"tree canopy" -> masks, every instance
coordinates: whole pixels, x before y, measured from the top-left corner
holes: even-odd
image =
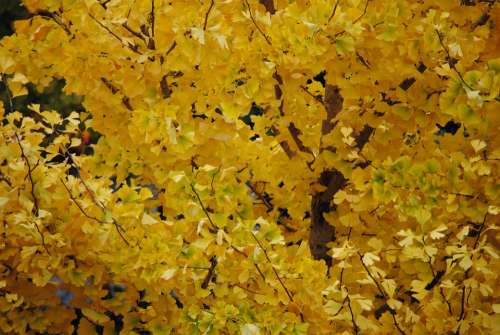
[[[500,6],[495,1],[421,0],[197,0],[24,0],[29,15],[14,22],[14,34],[0,39],[0,71],[4,96],[0,111],[0,333],[22,334],[459,334],[500,333],[499,239],[500,81]],[[25,98],[29,90],[42,91],[55,80],[64,84],[63,90],[76,104],[37,104]]]

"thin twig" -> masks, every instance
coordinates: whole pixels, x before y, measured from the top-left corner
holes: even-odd
[[[173,41],[172,45],[170,46],[165,55],[166,56],[167,56],[174,50],[177,45],[176,41]]]
[[[271,260],[268,255],[266,250],[263,246],[259,240],[253,232],[251,232],[252,235],[255,240],[258,244],[261,249],[262,249],[267,260],[271,265],[271,267],[276,277],[285,291],[291,302],[292,301],[293,302],[294,301],[292,296],[290,292],[287,288],[279,275],[277,271],[274,267]]]
[[[324,104],[324,103],[320,97],[316,96],[309,91],[305,86],[301,85],[300,84],[300,88],[306,93],[310,96],[316,101],[322,104],[323,106]]]
[[[193,184],[191,183],[190,185],[193,192],[196,196],[197,199],[212,227],[212,228],[216,230],[212,232],[214,232],[218,230],[218,228],[215,224],[206,208],[203,203],[200,197]]]
[[[115,94],[119,92],[123,95],[122,99],[122,103],[129,111],[133,111],[133,107],[130,103],[130,98],[121,92],[121,90],[108,79],[102,77],[100,78],[104,85],[112,92],[110,93]]]
[[[254,265],[256,269],[265,283],[266,279],[266,278],[264,274],[256,262],[253,262]],[[245,252],[241,251],[234,246],[232,245],[229,246],[238,253],[247,258],[249,257]]]
[[[134,44],[127,43],[119,36],[109,28],[101,22],[95,18],[92,14],[88,13],[89,17],[91,17],[97,24],[111,35],[120,42],[121,45],[126,47],[133,51],[133,52],[137,54],[142,55],[142,53],[138,51],[138,46]]]
[[[69,196],[73,203],[77,206],[84,216],[95,221],[99,223],[104,224],[104,222],[86,213],[84,209],[81,206],[71,192],[71,191],[62,178],[60,178],[61,183],[63,184]]]
[[[102,2],[98,1],[101,6],[106,10],[107,8],[107,4],[112,0],[106,0]]]
[[[27,176],[30,181],[31,187],[30,192],[33,199],[33,206],[34,204],[33,211],[32,211],[35,216],[38,217],[39,213],[39,208],[38,199],[35,195],[35,190],[34,192],[35,184],[32,174],[33,169],[32,168],[28,158],[25,153],[23,147],[21,143],[21,140],[17,132],[13,132],[17,140],[18,145],[21,151],[21,155],[26,164],[28,168]]]
[[[340,281],[339,279],[340,287],[341,288],[342,288],[343,282],[343,276],[345,267],[342,267],[340,275]],[[351,240],[350,239],[351,234],[352,230],[352,227],[349,227],[348,235],[347,237],[347,241]]]
[[[80,181],[84,187],[94,203],[96,205],[100,208],[103,213],[109,212],[104,204],[96,197],[94,193],[91,189],[87,184],[81,175],[80,169],[71,153],[63,147],[63,152],[71,158],[71,164],[77,171],[77,177]],[[123,228],[116,220],[115,218],[111,216],[111,219],[116,231],[127,246],[130,246],[130,244],[124,235],[125,230]]]
[[[213,175],[211,179],[211,184],[210,182],[211,188],[211,192],[213,196],[215,194],[214,183],[215,178],[220,171],[221,167],[222,166],[219,166],[216,171]]]
[[[385,301],[389,300],[388,299],[387,295],[373,275],[372,276],[371,272],[366,265],[363,260],[363,255],[359,252],[357,252],[363,267],[369,276],[375,284],[379,292],[384,298]],[[402,329],[399,324],[396,318],[396,310],[393,309],[389,307],[390,309],[390,314],[392,315],[393,319],[393,324],[402,335],[406,335],[406,334]]]
[[[360,259],[362,265],[369,276],[377,287],[377,288],[381,295],[382,294],[385,299],[387,299],[387,295],[378,282],[374,277],[371,272],[366,265],[363,260],[363,255],[359,252],[358,251],[358,255]]]
[[[151,11],[150,15],[151,23],[151,32],[153,39],[155,36],[155,0],[151,0]]]
[[[328,22],[329,24],[335,15],[338,5],[340,1],[341,0],[337,0],[335,4],[332,12],[328,19]]]
[[[457,69],[454,63],[451,61],[452,59],[448,49],[445,45],[443,39],[443,37],[440,31],[436,29],[436,33],[438,36],[440,44],[447,56],[447,62],[450,66],[456,73],[459,77],[462,82],[468,89],[473,90],[473,89],[464,79],[462,75]]]
[[[209,7],[205,15],[203,27],[204,32],[205,31],[207,27],[209,15],[214,5],[214,0],[211,0],[210,6]]]
[[[465,319],[465,306],[466,302],[465,297],[466,290],[465,283],[462,288],[461,299],[460,312],[459,316],[457,320],[459,322]],[[487,215],[488,217],[488,212],[486,212],[485,216],[484,214],[483,222],[482,222],[473,245],[473,251],[477,248],[481,235],[481,234],[484,229],[486,223]],[[465,271],[464,276],[464,280],[461,282],[465,282],[469,277],[471,268],[470,268]],[[471,257],[471,261],[473,257],[473,255],[472,254]],[[472,287],[470,290],[472,291]],[[470,291],[469,294],[471,293]]]
[[[488,213],[487,211],[484,217],[476,237],[473,247],[474,251],[476,249],[482,232],[484,229],[486,223],[487,215],[488,217]]]
[[[347,299],[349,311],[351,316],[351,320],[353,325],[353,329],[356,335],[357,334],[359,333],[359,328],[355,320],[353,310],[352,312],[351,301],[348,294],[346,297]]]
[[[230,284],[229,287],[237,287],[246,291],[253,294],[263,294],[256,291],[254,291],[242,286],[239,284]]]
[[[31,187],[30,192],[33,199],[33,207],[32,212],[37,218],[39,214],[39,206],[38,199],[35,194],[34,190],[35,186],[34,180],[32,174],[37,165],[33,169],[21,143],[21,140],[17,132],[14,132],[17,142],[21,152],[21,155],[26,164],[28,169],[27,176],[29,178]],[[10,111],[12,111],[13,107],[12,96],[6,75],[2,73],[1,77],[7,93]],[[33,219],[33,223],[37,231],[41,238],[42,245],[48,254],[51,255],[45,241],[45,238],[37,222]]]
[[[369,0],[367,0],[365,5],[363,13],[354,20],[353,20],[351,24],[353,25],[359,21],[366,15],[369,2],[371,1]],[[342,30],[334,35],[334,37],[337,37],[344,34],[346,31],[347,30]]]
[[[142,40],[147,46],[147,42],[145,38],[142,34],[137,31],[133,30],[126,22],[124,24],[123,22],[121,26],[130,33],[136,37]]]
[[[41,238],[42,245],[46,251],[48,255],[51,255],[46,244],[45,239],[45,238],[39,227],[37,222],[34,220],[33,219],[33,223],[37,231]]]
[[[58,25],[63,28],[66,34],[70,36],[74,36],[71,32],[68,25],[62,21],[62,18],[56,13],[45,10],[39,10],[32,15],[37,16],[39,16],[43,18],[52,20],[53,21]]]
[[[215,267],[218,265],[217,258],[214,254],[210,260],[210,262],[211,264],[207,274],[204,279],[202,285],[201,283],[201,288],[203,289],[207,289],[209,284],[213,277],[215,273]]]
[[[271,41],[270,40],[259,26],[256,22],[254,17],[250,6],[248,2],[248,0],[244,0],[248,8],[250,17],[254,25],[262,36],[263,36],[268,45],[272,45]]]

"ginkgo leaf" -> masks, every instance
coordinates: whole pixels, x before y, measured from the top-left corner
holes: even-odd
[[[333,315],[337,314],[342,307],[342,304],[332,300],[330,300],[324,305],[324,309],[328,314]]]
[[[482,1],[368,1],[364,0],[322,1],[178,1],[120,0],[50,1],[22,0],[30,17],[10,22],[13,29],[0,40],[0,258],[0,333],[114,333],[122,323],[122,333],[187,334],[398,334],[499,333],[497,300],[499,256],[495,237],[500,194],[498,183],[500,64],[498,56],[497,7]],[[16,18],[23,6],[6,7],[6,17]]]
[[[144,213],[142,217],[142,224],[146,225],[150,225],[157,224],[158,222],[156,219],[145,213]]]
[[[103,324],[109,321],[109,320],[108,316],[105,315],[88,308],[83,308],[82,311],[83,315],[92,321],[98,324]]]
[[[260,334],[260,330],[258,326],[254,324],[246,323],[240,327],[240,331],[242,335],[258,335]]]
[[[369,266],[374,264],[375,262],[380,261],[380,257],[372,253],[365,253],[362,258],[362,259],[366,266],[367,265]]]
[[[191,29],[191,33],[194,39],[198,41],[201,45],[205,44],[205,31],[201,28],[196,27],[192,27]]]
[[[477,139],[471,141],[471,144],[475,152],[478,152],[486,148],[486,143],[484,141]]]
[[[496,314],[500,314],[500,304],[493,304],[492,307],[494,313]]]
[[[172,269],[168,269],[166,270],[162,273],[161,278],[165,280],[169,280],[169,279],[173,278],[173,277],[177,271],[177,269],[173,268]]]
[[[459,261],[459,266],[461,267],[465,270],[467,270],[473,265],[472,260],[469,254],[464,254],[460,262]]]
[[[437,240],[435,239],[439,239],[445,236],[442,232],[446,231],[447,229],[447,227],[443,224],[441,225],[432,231],[431,231],[430,235],[432,239]]]

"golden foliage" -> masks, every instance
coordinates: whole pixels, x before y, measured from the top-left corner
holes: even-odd
[[[1,109],[0,140],[0,329],[1,333],[156,334],[329,334],[333,333],[408,334],[500,334],[498,234],[500,137],[498,31],[500,7],[495,1],[279,0],[272,1],[24,0],[33,17],[16,23],[16,34],[0,40],[0,73],[9,97]],[[41,89],[55,78],[65,78],[65,92],[82,95],[85,112],[64,116],[33,104],[25,115],[13,109],[13,98],[27,93],[24,84],[31,82]],[[102,134],[97,143],[89,145],[89,127]],[[79,148],[90,145],[92,152],[86,156]]]

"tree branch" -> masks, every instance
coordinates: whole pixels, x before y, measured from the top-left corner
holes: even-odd
[[[202,209],[209,221],[212,227],[211,233],[215,233],[218,229],[218,228],[213,221],[209,213],[203,203],[200,197],[193,184],[191,182],[190,186],[198,201]]]
[[[258,244],[261,249],[262,249],[267,260],[271,266],[272,269],[276,277],[286,293],[289,299],[293,302],[293,297],[290,292],[285,285],[274,266],[273,265],[271,260],[268,255],[266,250],[259,240],[253,232],[251,232],[252,235],[254,239]]]
[[[71,159],[70,164],[73,168],[75,168],[77,172],[76,176],[80,181],[84,187],[91,198],[94,204],[100,208],[103,213],[109,212],[104,204],[96,197],[94,193],[91,189],[87,184],[81,175],[80,169],[71,153],[63,147],[64,153]],[[112,215],[111,219],[115,229],[123,241],[128,247],[130,244],[124,235],[125,230],[123,228],[116,220]]]
[[[103,77],[100,78],[104,84],[111,92],[113,94],[117,94],[115,93],[121,92],[119,88],[114,85],[111,81]],[[123,97],[122,98],[122,103],[127,110],[132,111],[134,110],[131,104],[130,105],[130,100],[128,96],[127,96],[122,93]]]
[[[355,320],[351,305],[351,301],[348,294],[347,293],[346,299],[347,297],[348,307],[351,317],[351,319],[353,326],[354,333],[357,334],[359,333],[359,328]]]
[[[263,36],[265,40],[268,45],[272,45],[271,41],[259,26],[256,22],[251,9],[250,4],[249,6],[248,0],[244,0],[248,8],[250,17],[254,25],[262,36]]]
[[[57,13],[48,11],[49,10],[40,10],[34,13],[33,12],[33,16],[39,16],[53,21],[62,28],[68,36],[74,36],[71,32],[69,26],[65,23],[62,20],[62,19]]]
[[[354,20],[353,20],[351,24],[353,25],[359,21],[366,15],[369,2],[371,1],[369,0],[367,0],[365,5],[363,13]],[[334,35],[334,37],[337,37],[342,35],[347,31],[343,30]]]
[[[88,13],[89,17],[90,17],[102,28],[117,40],[119,41],[121,45],[126,47],[135,53],[139,55],[142,55],[142,53],[138,51],[138,46],[134,44],[127,43],[119,36],[115,33],[109,28],[101,22],[94,17],[91,13]]]
[[[71,192],[71,191],[62,178],[60,178],[61,183],[63,184],[69,196],[72,201],[79,209],[84,216],[95,221],[99,223],[104,224],[104,222],[86,213],[85,211],[78,202]]]
[[[379,292],[384,298],[385,302],[386,300],[386,305],[388,299],[387,295],[366,265],[363,260],[363,256],[358,250],[358,255],[360,259],[362,265],[365,270],[376,286]],[[389,307],[389,310],[392,316],[394,325],[397,329],[402,335],[406,335],[406,334],[401,328],[396,318],[396,311],[393,309]]]
[[[436,33],[438,36],[440,44],[447,56],[447,62],[449,65],[455,72],[459,77],[461,81],[468,89],[473,90],[473,89],[464,79],[462,75],[458,70],[455,65],[452,61],[452,57],[451,57],[448,49],[445,45],[443,39],[442,33],[439,30],[435,29]]]
[[[205,31],[207,27],[209,15],[214,5],[214,0],[211,0],[210,6],[209,7],[205,15],[203,27],[204,32]]]
[[[331,14],[328,19],[328,24],[330,23],[334,16],[335,16],[338,5],[340,1],[341,0],[337,0],[335,4]]]
[[[201,284],[201,288],[206,290],[215,273],[215,268],[218,263],[217,261],[217,257],[215,255],[211,257],[210,262],[211,264],[207,274],[204,279],[203,283]]]
[[[303,133],[297,128],[293,122],[290,122],[288,129],[299,150],[306,153],[310,154],[315,158],[313,153],[311,149],[305,146],[299,136]]]
[[[155,49],[155,0],[151,0],[151,11],[149,16],[149,20],[151,28],[151,37],[149,37],[148,43],[147,45],[148,49],[153,50]]]

